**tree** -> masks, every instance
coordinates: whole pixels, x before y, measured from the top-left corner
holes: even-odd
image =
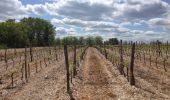
[[[23,18],[21,21],[21,23],[25,26],[26,30],[26,34],[28,35],[29,43],[29,45],[36,46],[47,46],[52,45],[54,44],[55,36],[55,28],[51,23],[46,20],[38,18],[34,18],[31,17],[27,18]]]
[[[119,42],[117,38],[111,38],[105,42],[107,43],[105,44],[110,45],[117,45]]]
[[[23,26],[19,23],[17,23],[13,20],[8,20],[5,22],[0,23],[0,43],[3,44],[4,44],[8,47],[12,47],[10,48],[17,47],[22,47],[26,44],[27,36],[24,32],[23,28],[22,28]]]
[[[79,36],[78,43],[80,45],[85,45],[85,40],[83,36],[81,36],[80,38]]]
[[[56,38],[55,43],[57,45],[61,45],[61,39],[60,38]]]
[[[89,37],[86,38],[86,45],[90,45],[91,46],[95,44],[95,42],[94,37],[89,36]]]
[[[100,36],[96,36],[95,39],[95,44],[97,45],[101,45],[103,42],[103,38]]]
[[[64,37],[62,40],[62,44],[67,45],[77,45],[78,43],[78,38],[73,36],[66,36],[68,37]]]
[[[16,47],[35,46],[46,46],[53,45],[55,41],[55,27],[49,22],[43,19],[38,18],[34,18],[28,17],[30,18],[24,18],[19,22],[15,22],[15,19],[10,19],[5,22],[0,22],[0,45],[6,46],[12,48]]]

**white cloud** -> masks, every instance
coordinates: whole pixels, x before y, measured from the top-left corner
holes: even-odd
[[[47,13],[47,9],[46,6],[45,6],[41,4],[32,5],[28,4],[26,7],[27,11],[33,13],[38,14],[36,15],[41,15]]]
[[[77,19],[71,19],[65,18],[61,20],[57,19],[53,19],[50,21],[54,24],[60,24],[58,23],[62,24],[73,25],[71,26],[81,27],[96,28],[96,29],[103,28],[117,28],[119,25],[113,22],[98,21],[85,21]]]
[[[27,13],[28,15],[28,13],[26,9],[22,4],[21,1],[17,0],[0,0],[0,20],[12,19],[16,18],[14,19],[20,19],[20,18],[28,16]]]
[[[76,35],[77,34],[76,30],[72,28],[58,27],[56,29],[57,35],[66,35],[64,36],[71,35]]]
[[[117,13],[119,14],[118,17],[121,17],[127,20],[128,19],[142,19],[158,17],[165,15],[166,15],[170,8],[168,3],[165,2],[161,0],[126,0],[126,2],[122,4],[115,4],[116,8],[117,6],[118,11]]]
[[[143,24],[139,23],[136,22],[132,24],[135,26],[139,26]]]
[[[153,18],[155,19],[150,19],[148,23],[151,24],[149,25],[153,27],[154,26],[158,26],[166,28],[169,28],[170,26],[170,18]]]
[[[119,26],[129,26],[133,24],[130,22],[123,22],[119,24],[121,25]]]

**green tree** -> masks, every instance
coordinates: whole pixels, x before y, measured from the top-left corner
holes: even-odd
[[[101,36],[97,36],[93,39],[95,39],[95,44],[97,45],[101,45],[103,42],[103,38]]]
[[[91,46],[95,44],[95,42],[94,37],[90,36],[89,35],[86,39],[86,45],[90,45]]]
[[[51,23],[46,20],[38,18],[34,18],[30,17],[28,18],[23,18],[21,21],[21,23],[25,26],[26,32],[26,33],[28,36],[29,41],[29,45],[36,46],[46,46],[53,45],[55,40],[55,28]]]
[[[105,42],[107,45],[117,45],[119,42],[117,38],[111,38]]]

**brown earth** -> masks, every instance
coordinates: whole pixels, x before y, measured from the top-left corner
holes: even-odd
[[[133,86],[130,86],[126,79],[121,75],[119,73],[116,67],[114,66],[107,60],[105,58],[101,53],[94,48],[92,48],[90,47],[86,52],[85,59],[81,67],[80,67],[78,76],[76,80],[75,81],[73,92],[73,95],[76,100],[130,100],[151,100],[149,99],[163,100],[170,99],[167,97],[162,96],[155,94],[153,94],[149,92]]]
[[[71,87],[73,91],[73,98],[76,100],[170,100],[170,98],[166,96],[162,95],[154,94],[152,93],[139,88],[137,88],[134,86],[130,86],[126,79],[126,78],[119,74],[119,73],[118,69],[101,54],[97,49],[90,47],[89,47],[86,52],[84,57],[84,61],[80,63],[80,65],[78,68],[78,74],[71,85]],[[34,77],[26,84],[21,88],[15,92],[6,96],[3,100],[69,100],[69,96],[66,92],[66,84],[65,67],[64,60],[60,62],[56,63],[50,67],[48,67],[44,70],[40,72]]]

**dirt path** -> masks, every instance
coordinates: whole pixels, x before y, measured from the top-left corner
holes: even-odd
[[[106,98],[107,96],[116,97],[116,95],[111,93],[112,92],[108,90],[109,86],[109,79],[110,75],[109,77],[106,67],[103,67],[104,63],[99,55],[97,54],[95,49],[91,48],[89,49],[88,49],[83,68],[83,82],[81,90],[82,89],[81,93],[84,94],[79,96],[81,97],[77,98],[77,100],[88,99],[92,100],[94,99],[98,100],[102,98]],[[107,89],[107,93],[106,91]]]
[[[129,84],[126,80],[122,75],[119,75],[119,73],[116,67],[112,65],[109,61],[107,61],[101,53],[94,48],[91,47],[87,49],[84,62],[83,62],[79,72],[79,74],[77,78],[74,86],[75,86],[73,94],[75,99],[78,100],[130,100],[128,99],[135,100],[148,100],[157,98],[158,99],[163,99],[163,98],[145,91],[139,89],[129,85]]]

